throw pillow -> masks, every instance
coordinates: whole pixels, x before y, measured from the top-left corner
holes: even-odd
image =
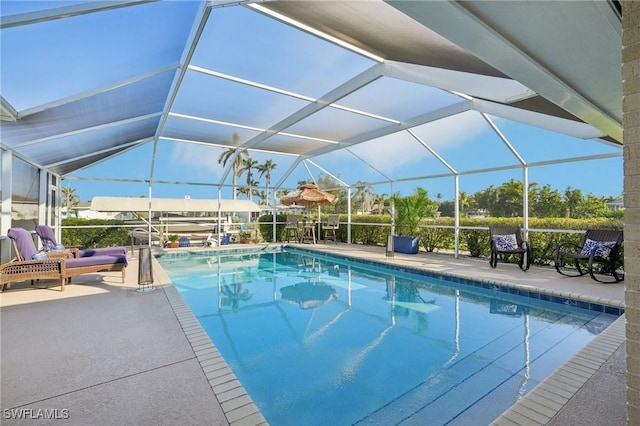
[[[587,239],[580,253],[581,256],[590,256],[591,252],[595,249],[594,256],[602,257],[606,257],[610,254],[611,250],[615,245],[616,243],[615,241],[603,242]]]
[[[499,250],[503,250],[507,251],[516,250],[518,247],[516,236],[515,234],[510,234],[508,235],[494,235],[493,238],[498,249]]]

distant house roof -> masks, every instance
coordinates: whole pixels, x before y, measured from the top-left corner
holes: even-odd
[[[610,202],[606,203],[606,204],[610,209],[615,210],[622,208],[624,208],[624,196],[621,196]]]
[[[179,198],[153,198],[151,199],[143,197],[107,197],[99,196],[92,199],[91,206],[91,210],[105,212],[111,211],[120,212],[147,212],[150,210],[154,212],[216,212],[219,210],[222,212],[260,212],[261,210],[258,204],[249,200],[225,200],[201,199]]]

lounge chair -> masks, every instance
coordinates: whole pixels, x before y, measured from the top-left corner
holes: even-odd
[[[123,247],[104,247],[100,248],[71,250],[75,253],[75,257],[87,257],[97,255],[126,255],[126,249]],[[38,235],[45,250],[50,249],[54,249],[61,246],[57,242],[53,231],[49,226],[43,225],[39,225],[35,227],[35,231]]]
[[[623,241],[623,230],[587,230],[583,236],[580,245],[570,242],[562,242],[557,245],[555,252],[555,268],[558,273],[567,276],[581,276],[587,273],[596,281],[604,283],[619,282],[624,279],[624,275],[617,272],[620,261],[620,251]],[[614,280],[605,280],[599,277],[610,275]],[[565,268],[566,263],[573,263],[574,269]]]
[[[22,238],[15,239],[15,233],[12,228],[9,233],[10,238],[11,237],[16,257],[4,264],[0,265],[0,283],[3,292],[10,283],[31,280],[32,285],[34,280],[45,279],[57,279],[62,280],[62,273],[64,258],[60,256],[55,258],[39,256],[32,239],[29,235],[31,242],[31,246]]]
[[[322,228],[324,232],[323,238],[326,243],[330,238],[337,244],[336,230],[340,229],[339,228],[339,215],[329,215],[326,222],[322,223]]]
[[[21,228],[11,228],[7,234],[12,241],[16,256],[14,260],[0,266],[0,280],[3,290],[12,282],[40,279],[59,279],[61,283],[61,291],[64,291],[65,285],[72,277],[89,273],[108,271],[121,271],[123,284],[125,277],[125,269],[128,263],[125,254],[97,255],[74,258],[57,256],[65,256],[65,252],[57,253],[53,252],[45,253],[38,252],[32,237],[29,232]]]
[[[490,227],[490,242],[491,246],[490,265],[493,269],[497,267],[498,258],[504,259],[510,256],[514,255],[519,257],[518,265],[523,271],[527,271],[530,267],[531,249],[529,243],[523,239],[521,227],[505,226],[499,227]]]

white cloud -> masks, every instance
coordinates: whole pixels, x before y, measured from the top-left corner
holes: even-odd
[[[193,176],[197,179],[218,180],[222,175],[223,169],[222,165],[218,163],[218,158],[223,149],[219,148],[187,143],[175,143],[171,152],[171,159],[174,163],[174,167],[178,169],[183,168],[189,171],[189,175]]]
[[[440,152],[444,152],[458,147],[466,142],[473,140],[490,130],[489,126],[479,113],[471,111],[467,112],[426,124],[414,129],[414,132],[426,143],[435,150]]]

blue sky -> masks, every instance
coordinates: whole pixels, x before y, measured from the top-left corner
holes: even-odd
[[[163,2],[110,11],[117,23],[108,34],[87,30],[99,24],[102,13],[44,23],[40,33],[30,28],[2,32],[6,40],[21,40],[14,55],[20,59],[22,50],[43,44],[36,62],[4,69],[3,81],[10,78],[16,91],[32,90],[33,96],[24,98],[28,104],[15,106],[25,108],[108,84],[158,69],[174,61],[182,47],[198,3],[185,8],[176,2]],[[298,165],[282,186],[292,190],[298,181],[320,176],[325,169],[350,185],[358,181],[381,182],[391,179],[402,181],[373,186],[374,193],[412,192],[417,185],[426,189],[432,198],[441,193],[444,200],[454,198],[454,178],[444,177],[407,181],[402,179],[452,174],[446,165],[426,148],[432,148],[454,171],[461,173],[460,190],[472,194],[491,185],[497,186],[511,179],[523,180],[523,169],[467,174],[474,170],[517,165],[517,160],[478,112],[467,112],[411,129],[426,147],[406,130],[312,159],[314,164]],[[374,65],[374,61],[269,18],[245,7],[233,6],[213,10],[190,65],[229,75],[315,99]],[[243,143],[311,102],[245,85],[189,70],[171,112],[218,121],[214,123],[190,120],[175,116],[168,118],[165,135],[187,134],[194,141],[218,144],[231,140],[235,132]],[[223,170],[217,160],[223,147],[184,143],[161,138],[157,146],[153,180],[193,183],[197,185],[154,185],[153,197],[217,198]],[[401,121],[462,101],[452,93],[385,76],[338,101],[340,105]],[[151,175],[152,143],[147,143],[121,155],[78,172],[63,184],[74,187],[84,202],[97,195],[148,196],[148,183],[106,182],[109,178],[147,181]],[[588,155],[621,154],[621,148],[592,140],[583,140],[523,124],[498,116],[489,117],[528,164]],[[601,196],[616,196],[622,193],[623,157],[610,158],[529,168],[529,181],[563,191],[568,186]],[[267,147],[305,147],[322,148],[327,143],[310,140],[309,136],[339,142],[390,123],[332,108],[327,108],[285,130],[297,136],[272,137]],[[160,38],[173,40],[159,47],[153,63],[137,62],[117,63],[124,46],[132,52]],[[250,152],[251,157],[261,163],[270,159],[278,165],[272,176],[272,184],[281,180],[296,158],[271,152]],[[64,55],[56,55],[56,48],[69,43],[86,58],[87,67],[70,67]],[[35,8],[37,2],[3,2],[3,15]],[[56,80],[42,79],[38,71],[43,60]],[[66,27],[88,34],[86,38],[68,37]],[[223,198],[231,197],[230,187],[222,189]],[[3,61],[11,57],[11,52],[3,52]],[[70,2],[48,2],[56,7]],[[12,93],[3,89],[3,94],[13,100]],[[77,180],[72,177],[92,178],[96,181]],[[103,46],[98,51],[93,43]],[[232,184],[229,176],[224,184]]]

